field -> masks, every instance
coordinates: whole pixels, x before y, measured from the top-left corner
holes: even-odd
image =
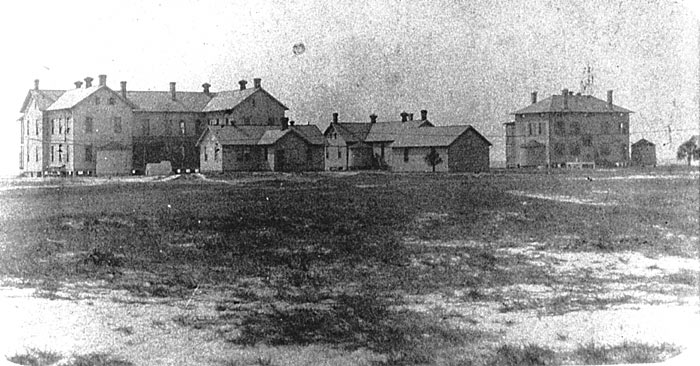
[[[477,175],[354,173],[298,174],[248,174],[204,177],[183,176],[172,179],[10,180],[0,185],[0,323],[5,324],[0,355],[22,364],[48,364],[62,358],[65,365],[92,358],[99,364],[128,365],[270,365],[443,364],[462,365],[559,364],[662,361],[686,349],[700,323],[698,312],[698,239],[699,175],[695,170],[656,170],[651,171],[505,172]]]

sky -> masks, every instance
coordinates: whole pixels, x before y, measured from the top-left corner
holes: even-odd
[[[537,91],[541,100],[566,88],[578,92],[585,67],[591,65],[594,76],[593,95],[605,100],[607,90],[614,90],[614,103],[635,112],[630,121],[631,142],[644,138],[656,143],[659,160],[675,159],[676,147],[700,130],[700,28],[698,6],[689,1],[612,0],[442,1],[138,1],[124,0],[115,2],[69,1],[4,2],[0,7],[0,47],[3,51],[0,99],[0,175],[16,174],[19,156],[19,108],[36,78],[44,89],[71,89],[74,81],[106,73],[108,86],[119,90],[119,81],[126,81],[129,90],[169,90],[169,82],[176,81],[178,90],[200,91],[204,81],[212,84],[211,91],[236,89],[240,79],[262,78],[262,86],[291,109],[286,114],[298,124],[317,124],[322,131],[337,111],[341,121],[369,121],[369,114],[376,113],[379,121],[397,120],[402,110],[418,116],[421,109],[428,109],[428,118],[436,125],[471,124],[492,142],[491,161],[505,161],[504,124],[513,120],[512,112],[528,105],[531,91]],[[295,44],[304,44],[304,53],[293,52]]]

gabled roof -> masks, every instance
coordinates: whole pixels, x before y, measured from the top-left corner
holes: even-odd
[[[136,107],[136,111],[153,112],[201,112],[210,101],[212,97],[202,92],[176,92],[176,98],[172,101],[172,94],[168,91],[127,91],[127,97]]]
[[[54,103],[49,106],[46,110],[60,110],[72,108],[100,89],[106,89],[107,91],[133,108],[135,107],[131,101],[122,99],[122,96],[115,92],[107,86],[92,86],[88,88],[78,88],[69,90],[63,93]]]
[[[229,110],[233,109],[254,94],[260,92],[265,94],[280,105],[284,110],[288,110],[287,107],[262,88],[253,88],[249,89],[217,92],[214,96],[206,105],[202,110],[204,112],[208,112]]]
[[[331,123],[324,133],[324,134],[328,132],[331,128],[335,128],[335,131],[348,143],[355,143],[364,141],[364,140],[369,133],[372,123],[359,122],[355,123],[351,122],[342,122],[340,123]]]
[[[384,122],[372,123],[368,134],[364,140],[366,142],[387,142],[394,141],[404,130],[409,129],[423,127],[432,125],[429,121],[419,120],[403,122],[399,121],[395,122]]]
[[[443,147],[450,146],[458,137],[471,130],[478,137],[484,140],[491,147],[490,142],[470,125],[454,125],[450,126],[440,126],[410,129],[404,130],[396,139],[391,147]]]
[[[643,138],[638,141],[632,144],[632,146],[639,146],[644,145],[655,146],[655,144]]]
[[[577,112],[600,113],[609,113],[613,112],[626,113],[632,113],[632,111],[626,109],[615,105],[610,109],[607,102],[589,95],[567,95],[567,102],[568,108],[564,108],[564,95],[554,95],[536,103],[511,113],[512,114],[525,114],[555,112]]]
[[[196,144],[200,145],[204,137],[209,134],[213,134],[220,145],[239,145],[243,146],[260,145],[270,145],[276,142],[290,131],[297,134],[304,139],[310,144],[315,145],[324,145],[326,140],[315,125],[301,126],[290,126],[283,131],[280,126],[235,126],[231,125],[229,126],[210,126],[203,132]]]
[[[55,102],[66,90],[40,90],[32,89],[28,91],[28,92],[21,108],[20,113],[25,113],[28,106],[32,98],[36,98],[38,108],[42,111],[46,110],[49,106]]]

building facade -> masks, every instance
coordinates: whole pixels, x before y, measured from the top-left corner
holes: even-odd
[[[591,162],[599,166],[623,166],[629,164],[629,116],[631,111],[613,104],[613,91],[608,91],[607,102],[589,95],[574,94],[565,88],[560,95],[554,95],[541,101],[537,101],[537,93],[533,91],[530,105],[513,113],[515,117],[513,122],[505,123],[506,137],[506,166],[510,168],[546,166],[565,166],[569,163]]]
[[[29,91],[21,110],[21,145],[20,170],[22,175],[37,176],[53,172],[67,175],[120,174],[143,173],[148,163],[170,161],[174,171],[194,171],[200,167],[200,152],[195,143],[209,125],[250,125],[280,127],[287,107],[262,88],[260,79],[254,79],[254,88],[246,88],[247,81],[239,81],[239,89],[212,93],[208,83],[202,84],[202,92],[182,92],[176,90],[176,83],[170,82],[170,91],[130,91],[123,80],[117,92],[107,86],[107,75],[100,75],[98,85],[92,86],[93,79],[89,77],[75,83],[75,88],[68,90],[41,90],[36,79],[34,89]]]
[[[656,157],[655,144],[645,139],[640,139],[640,140],[631,145],[631,164],[635,166],[656,166],[657,162]]]

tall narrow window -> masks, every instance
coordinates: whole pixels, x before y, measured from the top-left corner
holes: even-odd
[[[51,119],[51,134],[54,135],[55,133],[55,119]]]
[[[214,149],[214,160],[217,161],[219,160],[219,156],[220,148],[218,144],[219,143],[216,143]]]
[[[53,145],[51,145],[51,151],[50,156],[51,162],[54,162],[55,160],[55,146]]]
[[[409,148],[405,148],[404,151],[403,158],[404,162],[408,162],[409,160]]]
[[[35,161],[38,162],[39,160],[39,151],[38,147],[35,147]]]
[[[186,124],[184,120],[180,120],[179,124],[180,128],[180,134],[184,136],[185,134],[186,136]]]
[[[337,154],[338,159],[341,159],[342,157],[342,151],[340,146],[338,146],[337,149],[338,149]]]
[[[87,145],[85,148],[85,162],[93,162],[93,149],[92,145]]]
[[[313,159],[313,151],[311,147],[307,147],[306,154],[306,159],[307,163],[311,163]]]
[[[71,117],[67,117],[66,120],[66,126],[65,130],[66,134],[69,134],[71,129],[72,119]]]
[[[542,135],[543,131],[543,123],[540,122],[538,125],[538,135]]]
[[[528,123],[528,136],[532,136],[533,134],[533,130],[532,123]]]
[[[62,134],[63,132],[63,118],[60,118],[58,121],[58,134]]]
[[[208,161],[208,150],[205,146],[204,151],[204,160],[205,162]]]
[[[114,105],[115,103],[115,98],[111,97],[110,97],[108,101],[109,105]]]
[[[63,146],[64,145],[60,144],[58,146],[58,163],[63,162]]]
[[[85,122],[85,133],[92,133],[93,131],[94,126],[93,125],[93,118],[91,117],[86,117]]]
[[[70,162],[70,145],[66,145],[65,152],[65,159],[66,163]]]
[[[118,117],[113,117],[114,131],[116,133],[122,133],[122,121],[121,117],[117,116]]]
[[[35,124],[35,135],[39,136],[39,128],[40,120],[37,119]]]

